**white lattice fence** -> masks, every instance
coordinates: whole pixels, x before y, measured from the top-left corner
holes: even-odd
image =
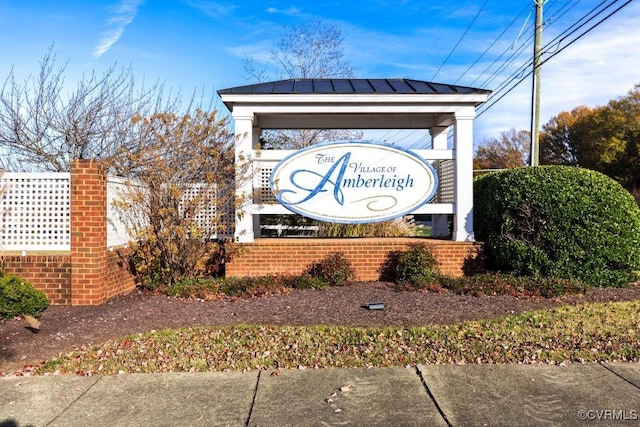
[[[0,228],[0,249],[11,251],[70,251],[71,233],[70,210],[70,173],[4,173],[0,178],[0,188],[4,188],[4,192],[0,198],[0,212],[4,212]]]
[[[217,209],[216,205],[217,187],[204,184],[190,184],[183,195],[180,207],[184,209],[186,202],[190,202],[196,199],[200,199],[195,209],[195,214],[194,218],[199,227],[210,233],[209,238],[214,239],[217,237]]]
[[[453,203],[455,192],[455,164],[453,160],[442,160],[436,163],[436,167],[439,179],[439,186],[436,194],[435,201],[439,203]]]
[[[107,176],[107,246],[111,247],[127,245],[132,240],[129,234],[130,224],[134,214],[123,215],[122,210],[116,203],[123,203],[127,201],[132,188],[140,188],[141,185],[121,177],[117,177]]]
[[[136,192],[141,192],[144,199],[146,190],[144,185],[136,181],[118,177],[108,177],[107,182],[107,246],[112,247],[129,243],[134,237],[130,236],[129,231],[139,230],[146,227],[147,220],[142,209],[137,209],[132,201]],[[198,197],[199,202],[194,208],[194,218],[198,226],[209,233],[209,238],[214,239],[230,233],[232,222],[226,215],[222,217],[224,228],[219,227],[217,221],[222,219],[218,217],[216,204],[217,190],[216,186],[201,184],[190,184],[184,192],[179,207],[183,210],[188,203]],[[129,207],[125,211],[122,207],[123,204]]]

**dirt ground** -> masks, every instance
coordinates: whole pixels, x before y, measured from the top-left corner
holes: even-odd
[[[207,325],[217,326],[240,324],[311,325],[317,324],[373,327],[392,326],[425,326],[435,324],[450,324],[462,321],[488,319],[543,308],[588,302],[623,301],[640,299],[640,285],[622,289],[594,289],[583,295],[571,295],[556,299],[520,299],[509,296],[462,296],[450,292],[410,291],[399,292],[384,283],[370,283],[357,283],[346,287],[323,290],[294,290],[287,294],[248,299],[208,301],[167,297],[137,290],[127,296],[119,296],[99,306],[50,306],[39,319],[41,323],[38,331],[29,330],[26,320],[18,318],[0,322],[0,375],[15,373],[83,346],[94,344],[136,333],[172,328]],[[383,302],[383,310],[369,310],[363,307],[372,302]]]

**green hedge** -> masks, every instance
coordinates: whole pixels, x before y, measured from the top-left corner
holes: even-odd
[[[40,313],[46,309],[49,303],[47,298],[43,292],[35,288],[28,282],[14,275],[8,275],[0,276],[0,318],[9,318],[22,315],[31,315],[37,317]]]
[[[486,265],[494,270],[522,275],[578,279],[595,286],[622,286],[636,279],[640,266],[640,211],[633,197],[615,181],[600,173],[584,169],[564,166],[541,166],[506,170],[481,176],[474,182],[474,224],[476,239],[485,243]]]

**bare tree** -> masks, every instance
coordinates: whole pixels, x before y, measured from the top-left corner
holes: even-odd
[[[164,97],[162,84],[137,87],[131,68],[118,68],[114,65],[100,76],[93,73],[79,81],[75,87],[69,86],[65,79],[67,63],[56,69],[56,57],[51,48],[41,61],[39,73],[21,82],[16,81],[13,69],[0,89],[0,151],[4,152],[2,168],[17,170],[69,171],[72,159],[95,158],[103,161],[111,171],[120,172],[123,166],[132,167],[125,162],[126,153],[144,151],[147,147],[138,145],[139,139],[135,137],[133,119],[162,111],[174,111],[180,104],[180,94]]]
[[[277,47],[271,51],[271,62],[260,67],[253,58],[244,58],[244,69],[248,79],[262,82],[272,79],[347,78],[355,77],[355,69],[345,60],[344,49],[344,37],[340,28],[333,24],[327,23],[317,18],[313,18],[299,25],[284,27]],[[362,131],[356,131],[329,129],[304,129],[276,130],[264,129],[261,138],[263,148],[280,148],[293,149],[308,146],[319,142],[336,140],[357,139],[362,137]]]
[[[267,64],[261,68],[257,66],[253,58],[245,58],[244,67],[249,79],[260,82],[275,78],[279,79],[288,78],[352,78],[355,74],[355,70],[344,58],[344,37],[341,30],[335,25],[326,23],[318,18],[313,18],[299,25],[284,27],[277,48],[271,51],[272,64]]]

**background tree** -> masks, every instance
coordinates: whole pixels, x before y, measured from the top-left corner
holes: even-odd
[[[640,85],[636,85],[627,95],[611,101],[607,105],[593,108],[582,106],[576,108],[570,112],[562,112],[553,118],[543,127],[540,142],[540,151],[541,163],[578,166],[602,172],[619,182],[627,189],[640,188]]]
[[[248,79],[260,82],[277,79],[343,78],[352,78],[355,74],[355,70],[345,58],[344,49],[344,37],[342,31],[336,25],[327,23],[317,18],[313,18],[301,24],[284,27],[276,48],[271,51],[271,61],[263,66],[259,66],[253,58],[245,58],[244,67]],[[358,131],[326,129],[276,130],[263,129],[261,136],[262,148],[297,149],[323,141],[358,139],[362,137],[362,132]]]
[[[69,171],[71,160],[91,158],[102,160],[112,172],[123,173],[122,167],[131,168],[125,161],[128,153],[142,152],[148,149],[133,133],[136,129],[132,121],[135,117],[148,116],[161,111],[175,111],[180,105],[179,94],[167,97],[165,102],[161,84],[137,88],[132,70],[128,68],[117,69],[114,65],[101,76],[94,74],[83,78],[73,87],[65,80],[66,64],[56,69],[56,56],[50,49],[40,64],[39,73],[21,82],[16,81],[13,69],[0,89],[0,151],[4,154],[0,159],[0,167],[16,171],[33,170],[58,171]]]
[[[344,58],[344,37],[341,30],[335,25],[327,23],[318,18],[313,18],[301,24],[284,27],[276,48],[271,51],[271,63],[266,64],[263,68],[259,68],[253,58],[245,58],[244,67],[249,79],[261,82],[272,79],[301,78],[352,78],[355,74],[355,70]]]
[[[544,164],[556,164],[577,166],[582,158],[582,141],[586,140],[594,113],[594,109],[586,106],[580,106],[575,108],[570,112],[561,112],[544,125],[540,137],[540,162]]]
[[[499,138],[491,137],[482,141],[476,152],[473,163],[474,169],[504,169],[524,166],[528,164],[530,153],[530,132],[525,130],[517,130],[513,128],[509,130],[501,132]]]

